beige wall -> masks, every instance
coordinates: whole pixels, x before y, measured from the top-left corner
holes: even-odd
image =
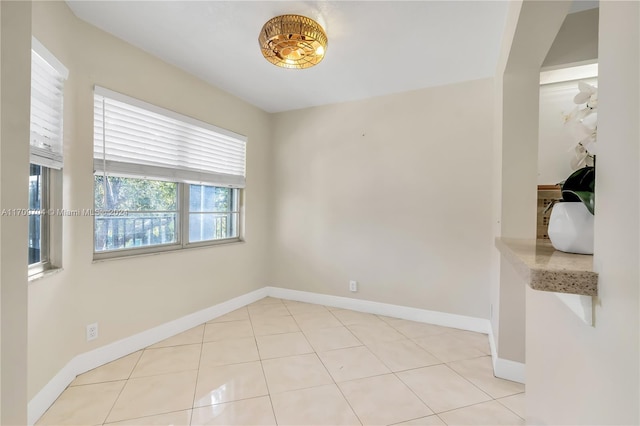
[[[490,255],[493,245],[491,233],[492,105],[492,80],[486,79],[359,101],[275,114],[273,163],[275,194],[272,285],[318,293],[350,297],[484,318],[489,316],[488,294]],[[359,292],[350,294],[347,283],[351,279],[359,281]]]
[[[612,2],[600,2],[599,63],[598,159],[597,164],[594,265],[599,275],[599,294],[595,301],[595,326],[590,327],[579,321],[553,295],[531,291],[527,294],[527,416],[531,422],[543,424],[639,424],[640,377],[639,272],[639,176],[640,132],[638,118],[640,114],[640,4],[636,2]]]
[[[598,55],[598,27],[599,9],[596,8],[567,15],[546,57],[542,66],[545,68],[557,68],[574,63],[593,62],[597,61]]]
[[[0,2],[0,156],[0,209],[24,209],[28,207],[28,173],[30,104],[29,100],[30,84],[31,5],[27,2]],[[0,404],[2,408],[0,425],[26,425],[27,379],[27,252],[25,243],[23,250],[16,250],[16,241],[26,241],[27,231],[27,216],[0,215],[0,338]],[[23,186],[17,188],[14,182],[24,182]]]
[[[77,19],[63,2],[35,2],[33,6],[33,34],[70,69],[70,75],[65,87],[65,166],[63,176],[63,207],[70,209],[92,208],[93,202],[92,143],[93,85],[97,84],[248,136],[247,161],[247,188],[245,192],[245,243],[101,262],[92,263],[92,217],[64,217],[63,222],[63,271],[29,284],[29,398],[33,397],[66,363],[76,355],[262,287],[266,284],[267,220],[270,186],[269,161],[270,123],[268,114]],[[85,342],[85,325],[98,322],[100,337],[91,343]]]

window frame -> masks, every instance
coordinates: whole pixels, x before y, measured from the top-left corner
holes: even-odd
[[[176,230],[177,240],[175,243],[160,244],[138,247],[123,248],[100,251],[96,251],[96,218],[93,219],[93,260],[96,261],[165,253],[198,248],[203,248],[236,243],[244,242],[243,227],[243,196],[244,192],[242,188],[230,188],[235,194],[235,204],[237,209],[228,213],[237,214],[236,233],[235,237],[219,239],[214,239],[189,243],[189,190],[191,183],[179,182],[175,182],[177,186],[178,199],[177,224]],[[224,187],[206,183],[194,183],[194,185],[200,185],[218,187]],[[142,179],[142,177],[125,176],[137,179]],[[95,204],[95,194],[94,196],[94,206]]]

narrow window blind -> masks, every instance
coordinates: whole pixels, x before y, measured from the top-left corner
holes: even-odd
[[[203,183],[234,188],[245,188],[246,137],[209,124],[150,104],[104,88],[96,86],[94,93],[94,166],[96,173],[193,183]]]
[[[42,166],[58,169],[63,168],[63,92],[64,82],[68,75],[67,69],[45,48],[36,40],[32,38],[31,83],[30,141],[30,162]]]

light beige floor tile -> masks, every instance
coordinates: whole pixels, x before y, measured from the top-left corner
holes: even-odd
[[[339,387],[354,411],[364,425],[386,425],[434,414],[410,389],[393,374],[385,375],[339,383]]]
[[[492,399],[491,398],[445,365],[438,365],[396,373],[398,377],[414,391],[422,400],[427,406],[437,413],[450,410],[485,401]]]
[[[520,417],[524,419],[526,418],[525,413],[525,393],[522,393],[502,398],[496,400],[508,408]]]
[[[430,416],[412,420],[405,422],[398,423],[394,426],[447,426],[437,415]]]
[[[390,369],[395,372],[443,363],[410,340],[399,340],[401,341],[383,342],[372,342],[366,346]]]
[[[272,395],[272,401],[278,425],[347,425],[351,426],[361,424],[335,384],[331,384],[307,389],[286,392]]]
[[[254,362],[213,367],[201,368],[198,375],[195,397],[194,407],[210,405],[267,395],[268,392],[261,363],[259,361]]]
[[[245,320],[249,319],[249,316],[247,307],[243,307],[236,310],[230,312],[207,322],[207,324],[212,323]]]
[[[291,314],[283,303],[274,303],[272,304],[250,305],[248,307],[249,314],[252,320],[259,320],[264,317],[271,316],[287,316]]]
[[[272,395],[281,392],[312,387],[327,384],[333,383],[333,380],[315,353],[310,354],[266,360],[262,362],[269,390]]]
[[[336,382],[344,381],[374,376],[383,374],[390,373],[389,369],[365,347],[361,346],[352,348],[340,349],[318,353],[318,355],[329,372]]]
[[[258,352],[254,338],[244,338],[242,339],[228,340],[204,343],[202,349],[202,353],[200,361],[200,368],[248,362],[259,360]]]
[[[357,346],[361,346],[362,344],[346,327],[341,326],[339,327],[318,329],[305,331],[304,333],[308,340],[315,350],[319,352]]]
[[[282,304],[286,301],[285,300],[268,296],[256,301],[247,306],[258,306],[265,305],[278,304]]]
[[[482,352],[487,355],[491,355],[491,353],[488,335],[486,334],[463,330],[459,330],[453,329],[452,334],[469,345],[474,347]]]
[[[191,410],[184,410],[163,414],[133,419],[112,423],[106,423],[109,425],[146,426],[189,426],[191,419]]]
[[[235,425],[239,426],[260,425],[276,425],[270,400],[268,396],[243,400],[198,408],[193,409],[191,426],[209,425]]]
[[[370,343],[379,342],[397,341],[406,339],[406,337],[388,325],[383,323],[379,324],[353,324],[346,327],[362,342],[366,345]]]
[[[295,320],[300,328],[304,331],[343,326],[332,314],[325,310],[325,312],[318,313],[298,314],[294,315]]]
[[[123,389],[107,419],[108,423],[128,419],[150,416],[182,410],[191,409],[193,402],[193,395],[196,384],[197,371],[183,371],[183,372],[129,379]]]
[[[203,341],[208,342],[224,340],[238,339],[248,337],[253,337],[253,331],[251,323],[249,320],[242,320],[240,321],[233,321],[218,323],[206,324]]]
[[[292,333],[288,333],[263,336],[257,336],[256,339],[260,356],[263,360],[268,359],[295,355],[304,354],[313,352],[313,350],[302,333],[300,332],[296,332]]]
[[[83,425],[100,424],[104,422],[114,402],[117,398],[125,384],[125,380],[124,381],[111,382],[69,387],[63,392],[49,409],[45,413],[37,423],[37,425]]]
[[[204,330],[204,325],[201,325],[161,341],[153,345],[148,347],[148,349],[165,347],[182,345],[197,344],[202,343]]]
[[[293,301],[285,301],[284,303],[292,315],[308,314],[325,313],[329,311],[322,305],[313,304],[301,302]]]
[[[273,317],[265,317],[258,321],[252,322],[254,333],[257,337],[258,336],[287,333],[301,331],[292,316],[277,316]]]
[[[69,386],[72,386],[128,379],[143,351],[138,351],[136,352],[96,368],[78,376],[76,378]]]
[[[494,377],[492,361],[490,356],[484,356],[484,357],[452,362],[448,364],[452,369],[465,378],[473,383],[482,390],[494,398],[499,398],[524,392],[525,388],[523,384]]]
[[[525,425],[524,420],[496,401],[491,401],[458,409],[438,415],[449,425],[507,425],[511,426],[518,425]]]
[[[198,370],[201,348],[201,344],[187,345],[153,349],[145,349],[130,377],[139,377],[156,375],[189,370]]]
[[[437,358],[444,362],[449,362],[466,359],[476,358],[486,355],[474,347],[469,345],[451,333],[442,334],[432,335],[413,339],[413,341],[433,355]]]
[[[344,309],[332,306],[324,305],[323,305],[327,310],[332,311],[340,310],[344,310]]]
[[[437,334],[441,334],[455,331],[456,329],[436,325],[399,319],[392,319],[386,322],[408,338],[414,338]]]
[[[341,323],[345,325],[362,324],[384,324],[384,322],[375,315],[371,314],[348,310],[342,309],[336,309],[331,311],[331,312]]]

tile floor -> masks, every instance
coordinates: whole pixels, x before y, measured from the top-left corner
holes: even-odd
[[[524,385],[493,377],[487,336],[482,334],[328,307],[265,297],[257,302],[93,370],[78,376],[41,418],[37,425],[336,425],[524,425]]]

